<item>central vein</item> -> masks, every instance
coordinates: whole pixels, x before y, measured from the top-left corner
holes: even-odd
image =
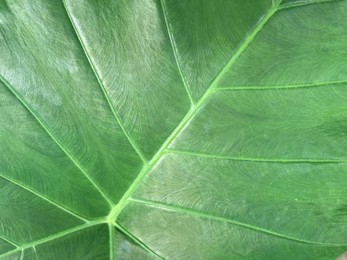
[[[274,15],[277,10],[280,3],[276,3],[270,8],[268,12],[244,41],[236,52],[218,74],[207,89],[203,96],[199,100],[196,105],[192,105],[190,109],[181,122],[167,139],[158,151],[149,162],[144,167],[132,184],[123,196],[119,202],[111,211],[107,218],[109,220],[115,222],[119,214],[127,204],[130,198],[143,179],[160,160],[162,158],[166,151],[176,138],[197,114],[202,106],[213,93],[216,89],[217,85],[219,81],[225,73],[225,72],[229,70],[239,57],[245,50],[270,18]]]

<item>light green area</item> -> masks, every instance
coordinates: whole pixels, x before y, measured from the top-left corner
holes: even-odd
[[[289,259],[334,259],[347,250],[347,166],[347,120],[347,1],[237,0],[224,1],[192,0],[97,1],[81,0],[6,0],[0,4],[0,259],[43,259]]]

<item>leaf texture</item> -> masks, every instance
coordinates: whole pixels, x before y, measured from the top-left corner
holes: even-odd
[[[0,259],[266,259],[335,259],[347,249],[347,143],[346,139],[347,99],[347,0],[215,0],[116,0],[2,0],[0,7]]]

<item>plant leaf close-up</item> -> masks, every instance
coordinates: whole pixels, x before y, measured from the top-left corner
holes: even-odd
[[[140,259],[335,259],[347,251],[347,0],[63,0],[0,0],[0,260],[29,259],[69,260]]]

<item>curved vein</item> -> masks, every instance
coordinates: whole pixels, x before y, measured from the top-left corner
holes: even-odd
[[[212,154],[197,152],[186,151],[180,150],[170,149],[165,152],[168,154],[179,154],[199,157],[203,157],[215,159],[233,160],[236,161],[250,161],[259,162],[280,163],[347,163],[347,160],[343,159],[300,159],[290,158],[286,159],[278,158],[263,158],[241,157],[235,157],[217,154]]]
[[[112,104],[110,97],[107,92],[104,84],[101,79],[101,78],[94,65],[85,45],[73,20],[73,19],[68,11],[64,0],[63,1],[64,8],[68,16],[72,26],[75,32],[80,44],[92,70],[97,80],[106,100],[111,110],[113,115],[118,123],[129,142],[139,156],[141,160],[142,160],[144,164],[147,164],[147,160],[139,147],[136,143],[132,138],[126,129],[122,121],[118,115],[113,105]]]
[[[193,99],[191,94],[190,89],[183,75],[180,64],[178,56],[178,52],[172,31],[170,28],[170,24],[169,24],[166,6],[165,4],[165,0],[161,0],[161,4],[163,12],[163,14],[167,30],[170,40],[171,45],[175,59],[177,67],[178,67],[179,73],[185,88],[190,101],[192,106],[194,106],[195,103]]]
[[[29,187],[11,178],[7,177],[2,174],[0,174],[0,178],[2,178],[11,183],[31,193],[56,207],[57,207],[69,214],[85,222],[89,222],[90,221],[81,216],[76,213],[73,212],[69,209],[64,206],[57,203],[48,198]]]
[[[165,153],[170,145],[189,123],[198,113],[200,109],[212,94],[216,88],[217,84],[219,80],[231,67],[252,41],[265,24],[273,15],[277,10],[279,3],[278,3],[270,8],[268,12],[263,18],[257,25],[249,36],[245,40],[235,54],[229,61],[221,70],[203,95],[196,104],[196,106],[191,108],[180,123],[167,139],[158,151],[153,157],[149,163],[144,167],[135,180],[123,196],[119,202],[115,207],[115,219],[125,206],[128,200],[139,185],[142,180],[159,161]]]
[[[162,210],[170,211],[172,212],[186,214],[197,217],[202,218],[228,223],[246,228],[270,235],[297,242],[315,245],[320,246],[330,246],[332,247],[347,246],[347,243],[325,243],[297,238],[289,236],[276,232],[266,229],[244,223],[236,221],[222,217],[206,214],[193,209],[187,208],[182,207],[174,205],[169,205],[164,203],[132,198],[131,201],[137,203]]]
[[[80,231],[87,228],[100,224],[105,223],[104,221],[96,220],[97,221],[92,221],[88,223],[72,228],[57,233],[35,241],[18,246],[16,249],[9,251],[1,255],[0,254],[0,258],[3,257],[9,256],[19,251],[25,250],[29,248],[38,246],[39,245],[43,244],[70,234],[76,232]]]
[[[113,203],[90,176],[87,173],[79,163],[70,153],[64,146],[51,132],[45,125],[40,118],[34,111],[30,106],[30,105],[26,103],[24,99],[6,79],[1,75],[0,76],[0,80],[13,94],[17,99],[27,110],[36,120],[39,124],[50,137],[66,155],[81,172],[87,179],[96,189],[105,199],[112,207]]]

